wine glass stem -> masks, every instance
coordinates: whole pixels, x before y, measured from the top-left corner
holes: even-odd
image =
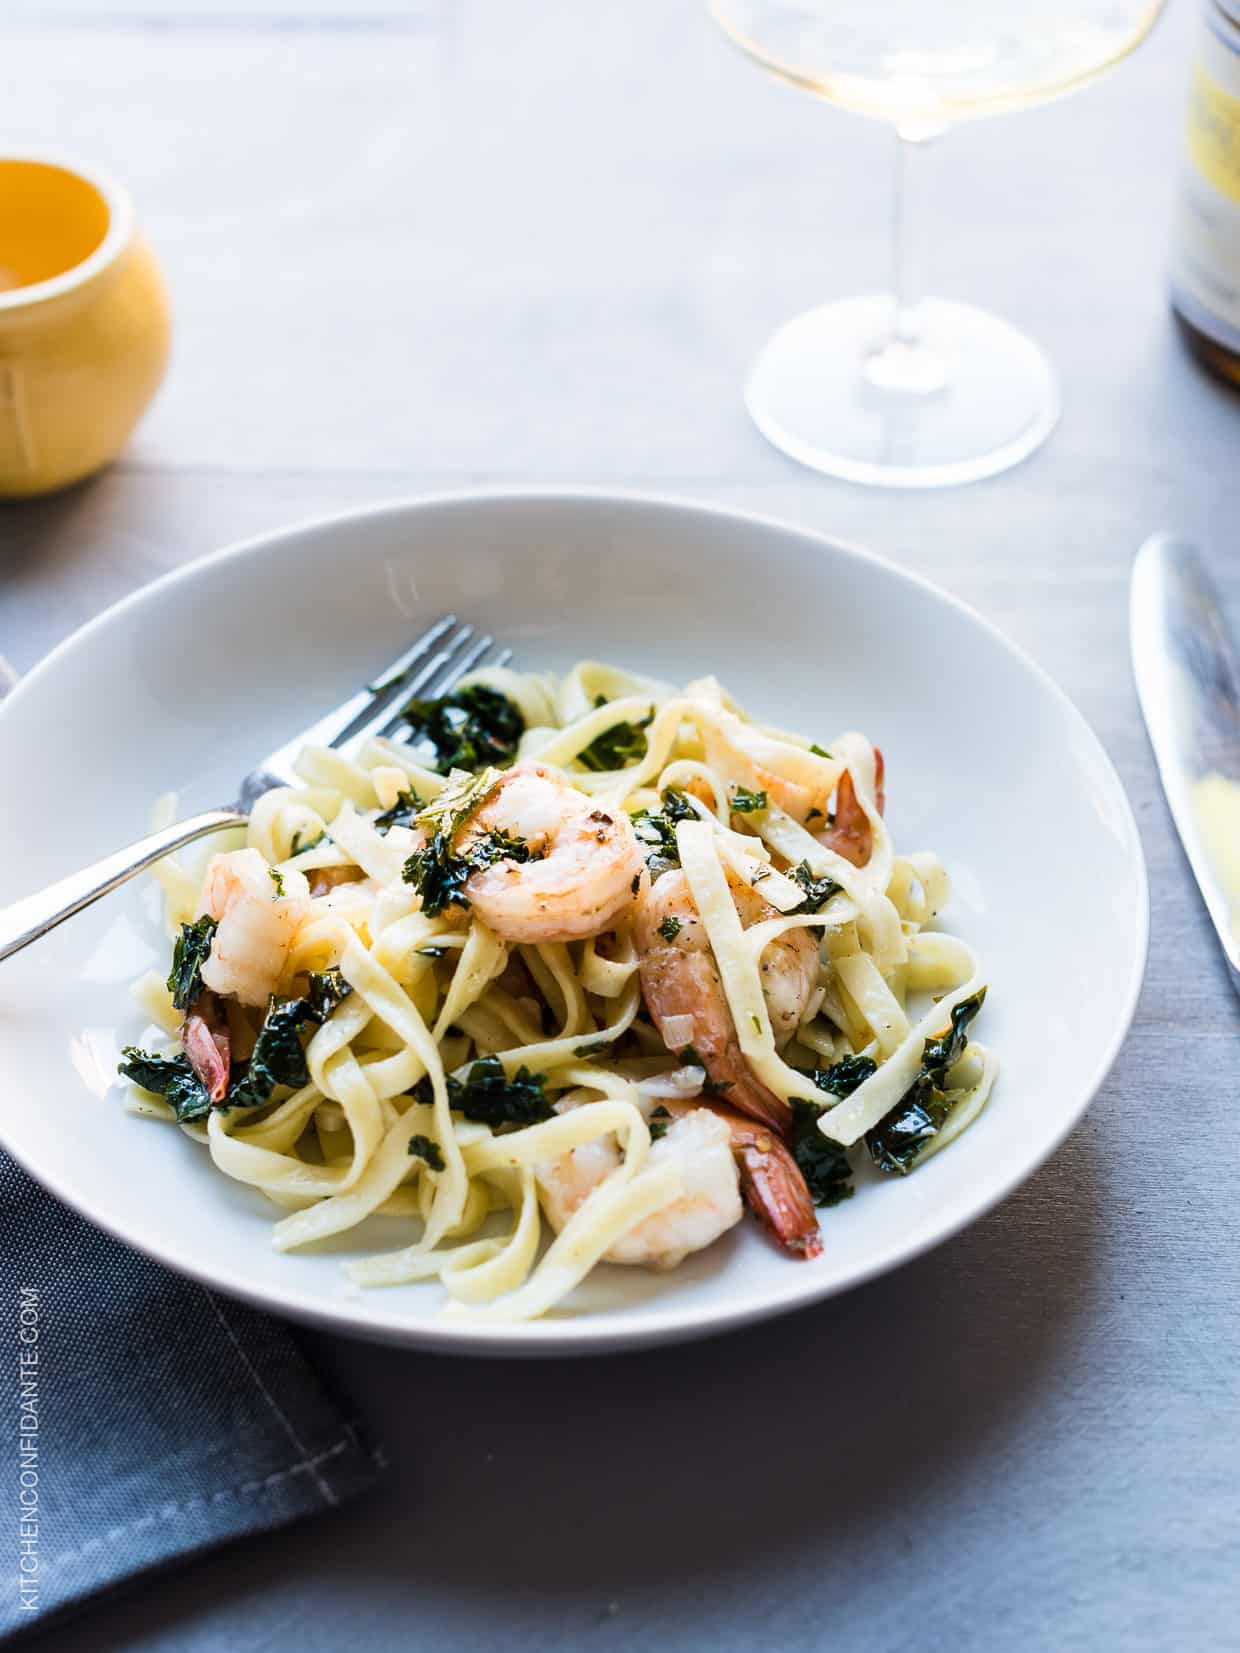
[[[864,368],[866,380],[881,391],[921,397],[941,390],[948,381],[947,365],[924,339],[916,299],[912,251],[912,215],[910,209],[909,164],[913,151],[936,136],[942,130],[918,124],[895,126],[896,153],[891,197],[889,322],[886,335],[867,355]]]

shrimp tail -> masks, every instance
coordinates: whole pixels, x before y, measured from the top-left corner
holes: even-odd
[[[858,800],[850,772],[845,770],[840,777],[837,788],[835,818],[831,827],[819,835],[821,843],[860,868],[868,863],[873,848],[873,832],[870,822]],[[885,806],[885,766],[882,751],[875,747],[875,796],[878,812],[882,816]]]
[[[823,1249],[817,1215],[805,1180],[789,1148],[780,1138],[730,1110],[714,1109],[729,1126],[731,1145],[740,1176],[741,1191],[746,1204],[786,1251],[807,1261],[821,1254]]]
[[[231,1065],[231,1051],[228,1025],[219,1002],[213,993],[204,990],[187,1014],[181,1029],[182,1045],[194,1073],[205,1087],[212,1102],[217,1103],[223,1100],[227,1092]]]

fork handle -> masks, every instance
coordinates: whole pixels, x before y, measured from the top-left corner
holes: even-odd
[[[0,960],[14,954],[163,857],[209,833],[246,824],[247,816],[230,809],[203,812],[152,834],[0,910]]]

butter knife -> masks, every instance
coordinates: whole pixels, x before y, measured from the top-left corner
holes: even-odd
[[[1130,592],[1130,638],[1134,673],[1144,718],[1172,816],[1221,944],[1235,989],[1240,993],[1240,659],[1215,588],[1195,548],[1174,536],[1158,535],[1144,542],[1135,559]]]

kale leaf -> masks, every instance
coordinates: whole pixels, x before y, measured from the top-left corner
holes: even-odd
[[[643,848],[647,863],[654,877],[680,865],[675,830],[678,821],[698,818],[684,793],[668,787],[661,795],[661,807],[658,811],[642,810],[633,815],[632,823],[635,834]]]
[[[577,755],[577,761],[589,770],[599,772],[620,769],[639,761],[646,753],[647,741],[643,732],[653,720],[654,708],[642,722],[636,724],[626,721],[619,722],[603,732]]]
[[[733,791],[730,807],[734,812],[746,814],[764,812],[768,807],[768,793],[764,790],[752,791],[737,784]]]
[[[249,1060],[231,1085],[221,1107],[259,1107],[269,1102],[277,1084],[297,1089],[309,1082],[309,1072],[300,1035],[304,1027],[319,1020],[309,999],[278,999],[273,997]]]
[[[172,968],[166,983],[175,1009],[185,1012],[192,1006],[203,989],[201,974],[202,965],[208,957],[218,921],[206,915],[193,924],[183,923],[174,948]]]
[[[311,1007],[313,1018],[319,1022],[326,1021],[337,1006],[352,993],[353,989],[337,967],[321,972],[310,972],[307,999]]]
[[[818,1121],[823,1110],[811,1102],[795,1098],[789,1100],[794,1115],[789,1145],[794,1158],[803,1175],[814,1204],[821,1207],[834,1206],[854,1193],[847,1150],[824,1135],[818,1128]]]
[[[268,867],[268,873],[275,889],[273,900],[282,898],[285,894],[284,877],[280,871],[273,867]]]
[[[790,911],[795,914],[810,914],[819,912],[826,903],[843,888],[840,884],[826,876],[815,878],[807,861],[803,861],[791,870],[790,876],[806,893],[806,899]]]
[[[821,1090],[839,1098],[846,1098],[877,1071],[877,1063],[870,1057],[855,1055],[841,1059],[824,1069],[815,1070],[811,1076],[816,1086]]]
[[[667,1132],[672,1122],[672,1116],[667,1108],[662,1105],[654,1109],[648,1121],[649,1130],[652,1143],[661,1139]]]
[[[440,1147],[433,1139],[421,1134],[415,1134],[409,1139],[408,1150],[409,1154],[423,1159],[432,1170],[442,1172],[446,1167]]]
[[[545,1094],[546,1075],[532,1072],[523,1065],[510,1079],[497,1055],[489,1055],[472,1063],[463,1081],[450,1074],[447,1078],[449,1106],[469,1119],[493,1126],[533,1124],[552,1117],[553,1109]],[[433,1102],[433,1091],[429,1077],[424,1077],[415,1088],[414,1095],[420,1102]]]
[[[437,699],[412,699],[401,714],[412,727],[415,738],[423,738],[435,748],[437,768],[445,774],[455,769],[475,770],[489,764],[505,764],[513,759],[526,724],[518,707],[501,692],[480,683],[455,690]]]
[[[262,1106],[269,1102],[277,1084],[299,1089],[310,1079],[300,1034],[306,1026],[321,1024],[353,989],[338,969],[309,973],[308,996],[298,999],[272,999],[249,1061],[233,1064],[233,1077],[226,1097],[217,1105],[221,1108]],[[163,1058],[127,1045],[117,1071],[145,1089],[165,1097],[181,1122],[204,1118],[213,1105],[205,1085],[195,1076],[186,1054]]]
[[[153,1055],[133,1046],[126,1046],[118,1070],[122,1075],[146,1090],[162,1096],[174,1110],[178,1122],[188,1122],[205,1117],[212,1105],[207,1089],[194,1073],[186,1055],[182,1054],[170,1058]]]
[[[674,941],[679,934],[682,927],[680,919],[672,915],[667,915],[657,927],[659,935],[669,942]]]
[[[377,815],[373,821],[374,828],[383,836],[392,826],[412,827],[417,815],[424,807],[424,803],[414,789],[400,791],[397,800],[390,808]]]
[[[422,896],[424,914],[432,918],[454,904],[466,907],[470,904],[464,892],[466,881],[474,872],[486,869],[504,858],[523,863],[542,858],[540,853],[531,851],[525,841],[497,830],[483,834],[461,854],[451,848],[453,833],[441,829],[435,832],[424,847],[416,851],[405,863],[401,876]]]
[[[949,1070],[960,1060],[968,1043],[967,1028],[980,1010],[987,992],[984,988],[953,1007],[949,1026],[940,1036],[924,1041],[921,1071],[898,1103],[866,1135],[866,1143],[873,1161],[882,1170],[905,1176],[914,1169],[921,1151],[943,1126],[953,1107],[943,1088]]]

